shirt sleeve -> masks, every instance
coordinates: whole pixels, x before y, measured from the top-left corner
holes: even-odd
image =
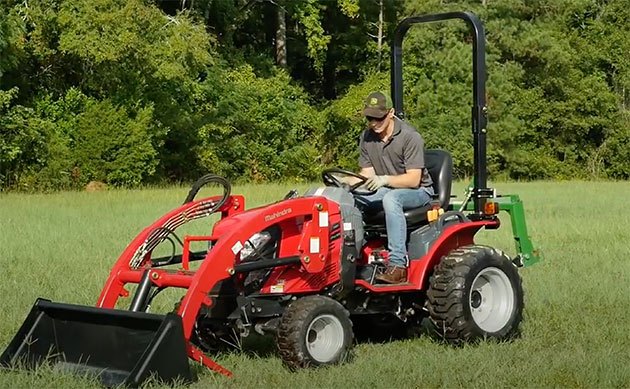
[[[360,153],[358,162],[360,168],[366,168],[373,167],[372,163],[370,161],[365,141],[366,131],[362,132],[359,138],[359,143]]]
[[[424,141],[420,134],[414,131],[409,133],[408,142],[405,143],[405,147],[403,152],[405,168],[408,169],[421,169],[425,167],[424,152]]]

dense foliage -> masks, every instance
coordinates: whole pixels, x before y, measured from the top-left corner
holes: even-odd
[[[397,21],[407,16],[465,9],[479,14],[487,29],[488,101],[490,116],[488,157],[490,173],[495,178],[530,179],[601,178],[628,179],[630,172],[630,39],[630,8],[625,0],[481,0],[475,1],[413,0],[199,0],[192,2],[169,0],[42,0],[34,1],[0,0],[0,189],[46,190],[83,188],[90,180],[118,186],[134,186],[147,183],[188,181],[210,171],[241,181],[315,180],[323,167],[335,165],[356,169],[356,139],[364,124],[360,112],[363,97],[373,90],[389,90],[389,43]],[[454,155],[456,174],[461,177],[472,175],[470,120],[471,59],[469,34],[461,21],[412,28],[404,44],[405,112],[423,135],[428,147],[448,149]]]

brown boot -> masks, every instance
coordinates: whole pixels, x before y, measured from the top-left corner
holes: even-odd
[[[384,272],[376,276],[375,279],[386,283],[393,284],[403,283],[407,282],[407,268],[398,266],[391,265],[386,268]]]

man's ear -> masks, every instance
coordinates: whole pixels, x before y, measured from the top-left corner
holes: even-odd
[[[395,109],[393,108],[391,108],[388,113],[388,116],[393,117],[394,115]]]

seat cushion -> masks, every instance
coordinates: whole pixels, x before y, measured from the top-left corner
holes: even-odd
[[[405,218],[407,222],[407,230],[414,229],[426,223],[427,219],[427,212],[431,209],[431,205],[427,205],[425,206],[404,211]],[[385,211],[381,209],[371,212],[364,212],[364,218],[365,228],[371,230],[385,231],[386,228],[385,223]]]

